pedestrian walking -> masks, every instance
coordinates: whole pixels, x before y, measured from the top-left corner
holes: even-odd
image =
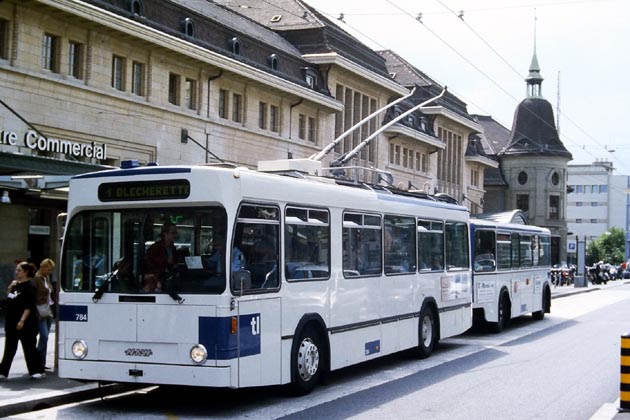
[[[38,322],[38,329],[39,337],[37,343],[37,347],[44,369],[48,369],[46,365],[48,336],[51,328],[54,317],[52,308],[56,301],[56,296],[51,277],[53,271],[55,267],[54,260],[47,258],[40,263],[39,269],[35,275],[33,282],[36,288],[36,303]]]
[[[3,358],[0,364],[0,380],[6,381],[8,377],[10,368],[17,350],[18,342],[21,343],[28,371],[33,379],[39,379],[45,376],[44,369],[36,347],[36,341],[38,330],[38,322],[36,304],[36,289],[32,281],[36,271],[36,267],[32,263],[22,262],[17,265],[15,272],[16,279],[11,282],[8,289],[5,322],[5,342]]]

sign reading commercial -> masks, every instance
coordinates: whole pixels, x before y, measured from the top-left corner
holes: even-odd
[[[5,145],[26,147],[30,149],[45,152],[59,153],[69,155],[76,157],[83,157],[103,160],[107,158],[107,147],[106,143],[100,144],[94,142],[88,143],[79,143],[67,140],[61,140],[50,137],[40,136],[35,130],[30,130],[25,133],[22,139],[22,144],[19,144],[19,137],[17,133],[3,130],[0,137],[0,144]]]

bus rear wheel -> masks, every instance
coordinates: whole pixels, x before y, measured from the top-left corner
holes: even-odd
[[[532,316],[534,320],[543,320],[545,315],[545,312],[550,312],[550,303],[551,299],[550,292],[549,288],[546,287],[543,294],[542,307],[540,311],[532,312]]]
[[[492,332],[496,333],[500,333],[507,325],[509,321],[510,316],[509,299],[506,291],[502,291],[498,304],[497,311],[497,322],[493,322],[489,323],[490,328]]]
[[[324,364],[324,351],[321,346],[321,340],[319,335],[313,326],[307,326],[300,333],[297,341],[295,342],[291,360],[292,368],[292,391],[294,395],[305,395],[311,392],[316,386],[320,378]]]
[[[419,341],[417,349],[418,357],[422,359],[427,358],[431,355],[436,346],[438,335],[436,325],[436,321],[435,312],[427,304],[421,311],[419,319],[419,328],[418,335]]]

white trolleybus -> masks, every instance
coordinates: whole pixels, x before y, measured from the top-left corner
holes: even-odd
[[[77,176],[70,181],[68,216],[62,249],[59,327],[59,376],[87,380],[236,388],[289,383],[297,393],[308,393],[327,372],[406,349],[414,349],[421,358],[429,356],[440,339],[464,333],[472,324],[472,281],[469,257],[468,212],[464,206],[437,201],[429,196],[351,180],[339,174],[353,169],[341,166],[351,155],[335,162],[335,176],[322,176],[321,155],[307,159],[260,163],[258,171],[222,165],[122,168]]]
[[[343,184],[331,179],[311,177],[298,178],[222,166],[121,168],[77,177],[71,179],[68,218],[62,251],[59,333],[59,376],[87,380],[228,387],[240,387],[293,383],[297,390],[310,391],[322,373],[414,347],[422,358],[430,355],[438,340],[465,332],[472,324],[471,274],[469,261],[468,214],[465,207],[393,193],[390,189]],[[163,242],[175,227],[174,253],[164,273],[150,273],[147,258],[154,243]]]
[[[486,321],[494,332],[501,332],[512,318],[531,313],[534,319],[543,319],[545,313],[549,313],[551,304],[550,273],[550,231],[545,228],[528,225],[505,223],[498,223],[488,220],[470,219],[473,267],[473,307],[475,321]]]

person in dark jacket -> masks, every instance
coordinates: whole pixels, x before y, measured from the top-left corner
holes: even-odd
[[[44,377],[44,367],[36,347],[36,340],[38,332],[38,321],[36,305],[36,289],[32,281],[36,271],[36,267],[32,263],[22,262],[17,265],[15,272],[16,279],[10,283],[8,290],[5,323],[5,340],[4,353],[0,367],[0,380],[5,381],[7,380],[13,359],[17,350],[18,342],[22,343],[22,348],[29,373],[34,380]]]
[[[38,321],[38,326],[39,336],[37,344],[37,348],[41,359],[45,369],[47,369],[46,364],[48,336],[53,322],[53,307],[56,301],[56,295],[51,278],[52,273],[55,267],[54,260],[47,258],[40,263],[40,267],[35,276],[33,282],[36,288],[36,298]]]
[[[144,261],[144,269],[145,273],[143,291],[151,293],[161,291],[163,283],[167,274],[173,270],[177,262],[176,248],[174,244],[177,237],[177,226],[170,222],[165,222],[162,226],[160,234],[160,239],[151,245],[147,250]]]

